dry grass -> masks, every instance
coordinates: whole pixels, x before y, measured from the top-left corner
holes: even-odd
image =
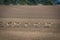
[[[60,40],[60,34],[59,36],[60,33],[56,33],[48,32],[39,32],[35,31],[37,32],[33,32],[27,31],[29,32],[25,31],[0,31],[0,40]]]
[[[60,18],[60,5],[58,6],[54,6],[56,5],[52,6],[42,6],[44,5],[36,6],[29,6],[25,5],[27,6],[16,5],[12,6],[14,5],[7,6],[9,5],[6,6],[4,5],[0,5],[0,15],[1,13],[0,17],[8,17],[6,18],[11,17],[17,18],[15,17],[20,18],[53,18],[51,19],[56,18]]]
[[[0,27],[2,27],[2,28],[0,28],[0,40],[60,40],[60,19],[54,19],[54,18],[60,18],[60,14],[59,13],[60,13],[60,6],[19,6],[18,4],[17,6],[14,5],[14,6],[5,6],[5,5],[0,5],[0,17],[19,17],[19,18],[0,18],[0,22],[1,24],[0,24]],[[13,24],[15,22],[23,23],[17,27],[16,25],[14,29],[13,25],[8,26],[6,25],[8,22],[12,22]],[[44,24],[48,22],[50,22],[54,24],[51,26],[45,28]],[[24,25],[23,25],[24,23],[31,23],[32,26],[29,25],[28,27],[25,28]],[[32,25],[32,24],[34,24],[34,23],[41,23],[39,27],[36,28],[35,26]],[[31,17],[30,19],[29,17]],[[47,20],[46,18],[48,18]],[[51,20],[50,18],[52,18]],[[20,17],[22,17],[20,18]],[[42,18],[40,19],[40,18]],[[25,17],[25,18],[24,17]],[[44,18],[44,19],[43,18]],[[42,28],[41,28],[42,27]]]
[[[1,18],[1,20],[0,20],[1,22],[0,23],[5,24],[3,25],[3,28],[0,28],[0,40],[60,40],[60,31],[59,30],[60,30],[60,26],[57,25],[57,24],[60,24],[59,22],[59,19],[20,19],[20,18]],[[20,24],[19,27],[16,26],[15,28],[12,27],[12,25],[8,27],[5,25],[8,22],[12,21],[13,22],[25,23],[25,22],[28,22],[28,23],[31,22],[33,24],[37,22],[40,22],[40,23],[52,22],[52,23],[55,23],[54,25],[57,25],[56,27],[59,27],[59,28],[55,28],[55,26],[52,26],[48,28],[43,27],[44,24],[42,25],[42,28],[41,27],[39,28],[39,27],[35,28],[34,26],[29,26],[25,28],[25,27],[22,27]],[[22,25],[23,25],[23,24]]]

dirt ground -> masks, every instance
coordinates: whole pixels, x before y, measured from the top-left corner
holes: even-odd
[[[46,29],[46,30],[45,29],[41,29],[45,31],[38,31],[35,29],[35,31],[30,31],[27,29],[28,31],[27,32],[25,28],[19,31],[15,29],[15,30],[11,29],[10,30],[0,30],[0,40],[60,40],[60,32],[57,32],[55,31],[55,32],[52,32],[53,30],[51,31],[51,28],[50,31],[48,31],[49,29]],[[23,30],[23,31],[22,31]],[[47,30],[47,31],[46,30]],[[50,31],[51,31],[51,32]]]
[[[51,19],[56,18],[60,18],[60,5],[55,5],[51,6],[45,5],[47,6],[40,5],[36,6],[32,6],[24,5],[25,6],[21,5],[23,6],[19,5],[13,5],[15,6],[11,5],[10,6],[6,5],[0,5],[0,17],[5,17],[3,18],[7,17],[8,19],[8,17],[21,18],[53,18]]]
[[[0,21],[2,21],[6,23],[6,22],[13,21],[14,22],[16,21],[18,22],[20,21],[20,22],[31,22],[31,23],[35,23],[35,22],[50,22],[50,21],[55,23],[60,23],[60,6],[43,6],[41,5],[41,6],[28,6],[26,5],[26,6],[19,6],[19,5],[16,6],[15,4],[14,6],[11,5],[11,6],[9,6],[7,5],[6,7],[5,5],[0,5]],[[3,28],[2,29],[0,28],[0,40],[60,40],[60,25],[59,28],[56,29],[56,28]],[[44,19],[48,18],[49,20],[44,20]],[[50,20],[50,17],[51,19],[54,19],[53,21]],[[17,18],[22,18],[22,19],[17,19]],[[40,18],[45,18],[41,20]],[[32,20],[28,18],[32,18]],[[59,19],[57,21],[54,20]],[[27,17],[28,19],[26,19]],[[37,19],[38,17],[39,19]],[[11,17],[9,18],[9,17]],[[4,18],[3,17],[4,17]],[[6,19],[7,18],[7,19]],[[10,19],[11,18],[11,19]],[[13,19],[14,18],[14,19]],[[15,18],[16,18],[16,19]],[[25,18],[25,19],[24,18]],[[34,18],[34,19],[33,18]],[[33,27],[33,26],[32,26]],[[52,26],[53,27],[53,26]],[[58,27],[58,26],[57,26]]]

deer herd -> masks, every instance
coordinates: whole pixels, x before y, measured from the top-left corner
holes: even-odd
[[[25,28],[30,27],[36,27],[36,28],[40,27],[44,27],[48,28],[52,26],[53,23],[51,22],[39,23],[41,22],[37,23],[39,22],[35,23],[31,22],[33,23],[27,22],[22,23],[18,22],[12,22],[12,21],[4,23],[5,22],[0,21],[0,27],[15,27],[13,28],[18,27],[27,27]]]

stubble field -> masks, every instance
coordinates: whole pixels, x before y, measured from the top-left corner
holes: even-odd
[[[11,5],[9,6],[7,5],[0,5],[0,40],[60,40],[60,6],[42,6],[44,5],[38,6],[40,5],[36,6],[26,6],[28,5],[24,6],[14,5],[15,6]]]
[[[1,18],[1,20],[0,20],[0,25],[1,25],[0,27],[0,40],[60,40],[60,25],[59,24],[60,24],[59,20],[60,21],[59,19],[20,19],[20,18]],[[11,24],[7,25],[8,24],[8,22],[11,22]],[[47,24],[51,24],[51,26],[48,25],[45,25],[47,23]],[[38,25],[34,25],[34,24],[38,24]],[[17,24],[19,24],[18,26]],[[27,24],[27,26],[25,24]],[[2,25],[3,22],[3,25]],[[16,24],[13,24],[16,23]],[[49,23],[48,22],[49,22]],[[40,23],[40,24],[39,24]],[[2,27],[1,27],[2,26]]]

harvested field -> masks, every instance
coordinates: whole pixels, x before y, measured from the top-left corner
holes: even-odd
[[[28,32],[24,31],[26,32],[22,31],[5,31],[1,32],[0,30],[0,40],[60,40],[60,33],[56,33],[48,32]]]
[[[1,21],[0,23],[4,24],[3,25],[2,29],[0,25],[0,40],[60,40],[60,24],[59,26],[60,22],[59,23],[60,20],[58,19],[24,19],[20,18],[22,19],[18,18],[1,18],[0,22]],[[51,25],[52,26],[47,26],[47,27],[43,24],[47,23],[48,21]],[[13,23],[15,22],[18,22],[19,25],[17,27],[16,23],[15,26],[12,25],[15,25]],[[13,22],[10,24],[13,24],[9,26],[5,24],[9,23],[7,22]],[[40,23],[39,26],[32,25],[36,23],[37,21],[37,24]],[[29,23],[31,24],[26,27],[25,26],[24,24],[26,23],[28,24]],[[52,21],[52,25],[51,23]],[[20,25],[20,23],[21,23],[21,24]],[[22,27],[22,25],[23,25],[23,26]]]
[[[51,6],[42,6],[44,5],[38,6],[40,5],[36,6],[26,6],[28,5],[24,6],[22,6],[16,5],[18,6],[14,5],[15,6],[11,5],[9,6],[7,5],[0,5],[0,40],[60,40],[60,6],[53,6],[55,5]]]
[[[40,5],[36,6],[32,6],[24,5],[26,6],[16,5],[12,6],[14,5],[7,6],[9,5],[5,6],[7,5],[0,5],[0,15],[1,13],[0,17],[9,18],[7,17],[12,18],[47,18],[52,19],[50,18],[54,19],[52,18],[57,19],[59,19],[60,17],[60,4],[58,7],[57,5],[55,6],[56,5],[50,6],[46,6]]]

